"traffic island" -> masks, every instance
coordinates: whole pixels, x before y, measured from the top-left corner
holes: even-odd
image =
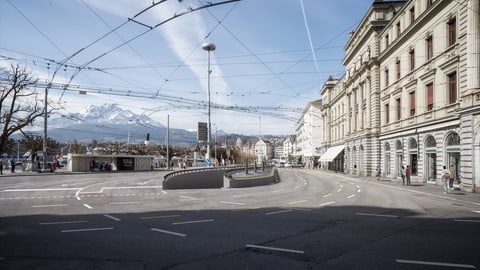
[[[269,185],[280,181],[277,170],[275,169],[269,169],[271,170],[246,173],[246,172],[233,171],[225,174],[225,180],[228,180],[230,188],[240,188],[258,186]]]

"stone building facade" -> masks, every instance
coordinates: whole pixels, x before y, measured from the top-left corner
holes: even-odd
[[[474,191],[480,188],[480,35],[479,0],[450,1],[446,0],[410,0],[406,1],[375,1],[357,28],[351,35],[345,47],[346,55],[343,61],[346,71],[342,78],[328,80],[322,90],[325,146],[344,145],[343,165],[346,173],[361,175],[374,175],[377,167],[381,168],[383,177],[399,178],[401,166],[411,166],[414,181],[435,183],[439,181],[443,166],[449,167],[457,177],[456,185],[466,190]]]

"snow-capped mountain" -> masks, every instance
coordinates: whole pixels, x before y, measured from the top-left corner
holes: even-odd
[[[48,123],[50,127],[64,127],[70,125],[84,123],[107,124],[132,124],[134,123],[147,126],[158,127],[164,127],[161,123],[155,121],[146,115],[142,115],[136,114],[129,110],[125,110],[121,108],[116,104],[105,104],[101,105],[89,105],[84,110],[79,113],[75,113],[50,116]]]
[[[165,144],[166,132],[166,127],[162,124],[152,119],[146,115],[133,113],[132,111],[123,109],[115,104],[104,104],[102,105],[91,105],[85,108],[81,113],[65,114],[52,113],[49,117],[48,122],[48,132],[47,136],[52,138],[59,142],[71,142],[75,140],[81,142],[88,143],[94,140],[99,142],[116,141],[121,141],[131,143],[143,143],[147,133],[150,134],[150,144]],[[195,131],[188,131],[180,129],[170,129],[170,143],[176,145],[194,145],[197,141],[197,135]],[[40,133],[43,126],[43,119],[37,119],[36,128],[31,130]]]

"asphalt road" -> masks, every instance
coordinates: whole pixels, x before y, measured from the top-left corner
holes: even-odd
[[[442,194],[441,187],[433,186],[404,187],[394,182],[379,181],[369,178],[351,178],[344,175],[301,169],[283,169],[279,171],[282,182],[268,186],[238,189],[162,190],[163,172],[88,174],[36,175],[0,177],[0,269],[277,269],[480,269],[480,200],[478,194]]]

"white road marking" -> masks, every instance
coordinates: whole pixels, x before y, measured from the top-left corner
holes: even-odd
[[[64,207],[69,205],[67,204],[58,204],[54,205],[34,205],[31,207],[35,208],[50,207]]]
[[[188,196],[180,195],[179,197],[184,199],[193,200],[197,200],[197,198]]]
[[[277,211],[273,212],[265,213],[265,215],[272,215],[284,213],[288,212],[292,212],[294,210],[288,209],[286,210]]]
[[[480,210],[472,210],[472,212],[477,213],[479,213],[480,215]]]
[[[286,191],[284,190],[276,190],[272,191],[272,193],[281,193]]]
[[[328,202],[327,202],[320,204],[320,206],[324,206],[336,203],[335,201],[330,201]]]
[[[456,219],[453,221],[460,222],[467,222],[476,223],[480,223],[480,220],[468,220]]]
[[[141,202],[135,202],[131,201],[133,202],[112,202],[108,204],[113,205],[122,205],[133,204],[137,204]]]
[[[220,201],[220,203],[226,204],[241,205],[245,205],[246,203],[233,202],[225,201]]]
[[[236,195],[232,196],[235,198],[244,197],[248,197],[253,195],[250,194],[244,194],[240,195]]]
[[[356,196],[357,195],[351,195],[346,198],[349,199],[350,199]]]
[[[186,224],[201,223],[212,222],[215,220],[213,219],[210,219],[206,220],[198,220],[194,221],[178,222],[172,223],[172,225],[182,225]]]
[[[393,215],[387,215],[377,214],[361,213],[356,213],[356,215],[368,216],[381,217],[385,217],[396,218],[399,216]]]
[[[246,247],[249,248],[264,249],[266,250],[279,251],[291,253],[304,254],[305,252],[300,250],[286,249],[282,248],[278,248],[265,246],[261,246],[257,245],[247,244]]]
[[[159,232],[163,233],[177,236],[184,237],[188,236],[185,234],[173,232],[159,229],[153,228],[150,229],[153,231]]]
[[[28,192],[45,191],[68,191],[79,190],[79,188],[47,188],[45,189],[11,189],[0,191],[1,192]]]
[[[462,264],[446,263],[434,262],[424,261],[408,260],[396,259],[396,262],[399,263],[416,264],[423,265],[438,266],[447,267],[466,268],[475,269],[477,268],[473,265]]]
[[[94,208],[92,207],[91,206],[87,204],[83,204],[86,208],[90,209]]]
[[[112,230],[115,228],[113,227],[106,227],[104,228],[96,228],[80,229],[68,230],[64,230],[60,231],[63,233],[78,232],[98,231],[107,230]]]
[[[295,186],[294,189],[298,189],[302,187],[300,186]]]
[[[115,221],[122,221],[120,219],[115,217],[108,214],[105,214],[104,216]]]
[[[163,190],[162,191],[163,194],[167,194],[169,193]]]

